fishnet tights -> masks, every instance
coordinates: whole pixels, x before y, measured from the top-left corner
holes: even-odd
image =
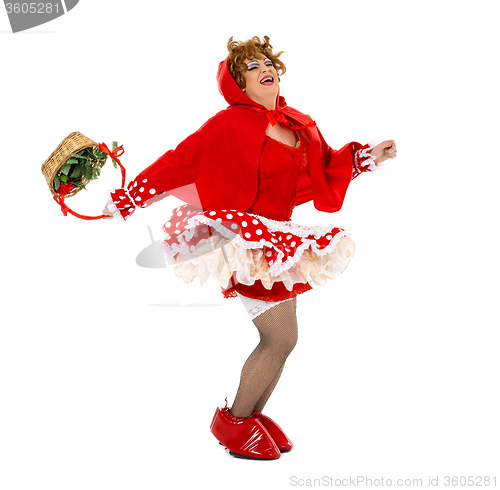
[[[267,310],[252,320],[260,333],[260,342],[248,358],[244,365],[241,373],[240,384],[233,404],[230,413],[237,417],[247,417],[257,410],[262,410],[273,391],[282,373],[286,359],[296,345],[298,334],[296,314],[296,296],[291,300],[285,301]]]

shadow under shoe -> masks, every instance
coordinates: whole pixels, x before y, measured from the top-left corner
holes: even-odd
[[[226,405],[222,410],[217,407],[211,423],[210,430],[223,446],[225,446],[234,457],[246,459],[267,460],[279,459],[282,454],[271,436],[262,423],[256,418],[252,416],[242,418],[236,417],[229,413],[230,407],[227,406],[227,397],[226,399]]]
[[[268,432],[274,441],[281,453],[289,452],[293,448],[293,444],[288,437],[277,423],[269,417],[263,414],[262,415],[262,411],[254,411],[251,416],[260,421],[265,428]]]

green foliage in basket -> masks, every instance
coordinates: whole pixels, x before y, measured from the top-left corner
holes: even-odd
[[[71,156],[59,170],[53,181],[54,190],[57,191],[62,182],[66,186],[72,183],[72,186],[87,190],[85,186],[82,182],[82,176],[89,180],[94,180],[98,178],[101,172],[101,168],[98,164],[105,162],[108,155],[96,147],[90,147],[84,149],[77,153],[72,153]],[[118,141],[113,141],[112,152],[118,147]],[[113,167],[118,168],[116,162],[112,159]]]

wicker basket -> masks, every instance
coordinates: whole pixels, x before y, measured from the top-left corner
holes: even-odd
[[[71,153],[77,153],[86,148],[99,146],[99,144],[89,138],[78,132],[73,132],[64,139],[42,165],[42,172],[45,177],[51,193],[55,196],[59,195],[54,189],[53,184],[54,178],[65,163],[71,156]],[[81,190],[81,187],[76,187],[63,196],[66,198],[71,197]],[[90,181],[82,175],[81,180],[83,185],[85,185]],[[105,162],[101,163],[95,163],[102,168]]]

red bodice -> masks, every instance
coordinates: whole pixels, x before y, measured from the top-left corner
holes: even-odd
[[[283,221],[290,219],[295,205],[295,197],[297,186],[297,182],[300,172],[308,172],[308,146],[304,138],[300,139],[298,148],[287,145],[266,135],[259,164],[258,177],[258,189],[256,198],[252,206],[245,211],[263,216],[271,219]]]

